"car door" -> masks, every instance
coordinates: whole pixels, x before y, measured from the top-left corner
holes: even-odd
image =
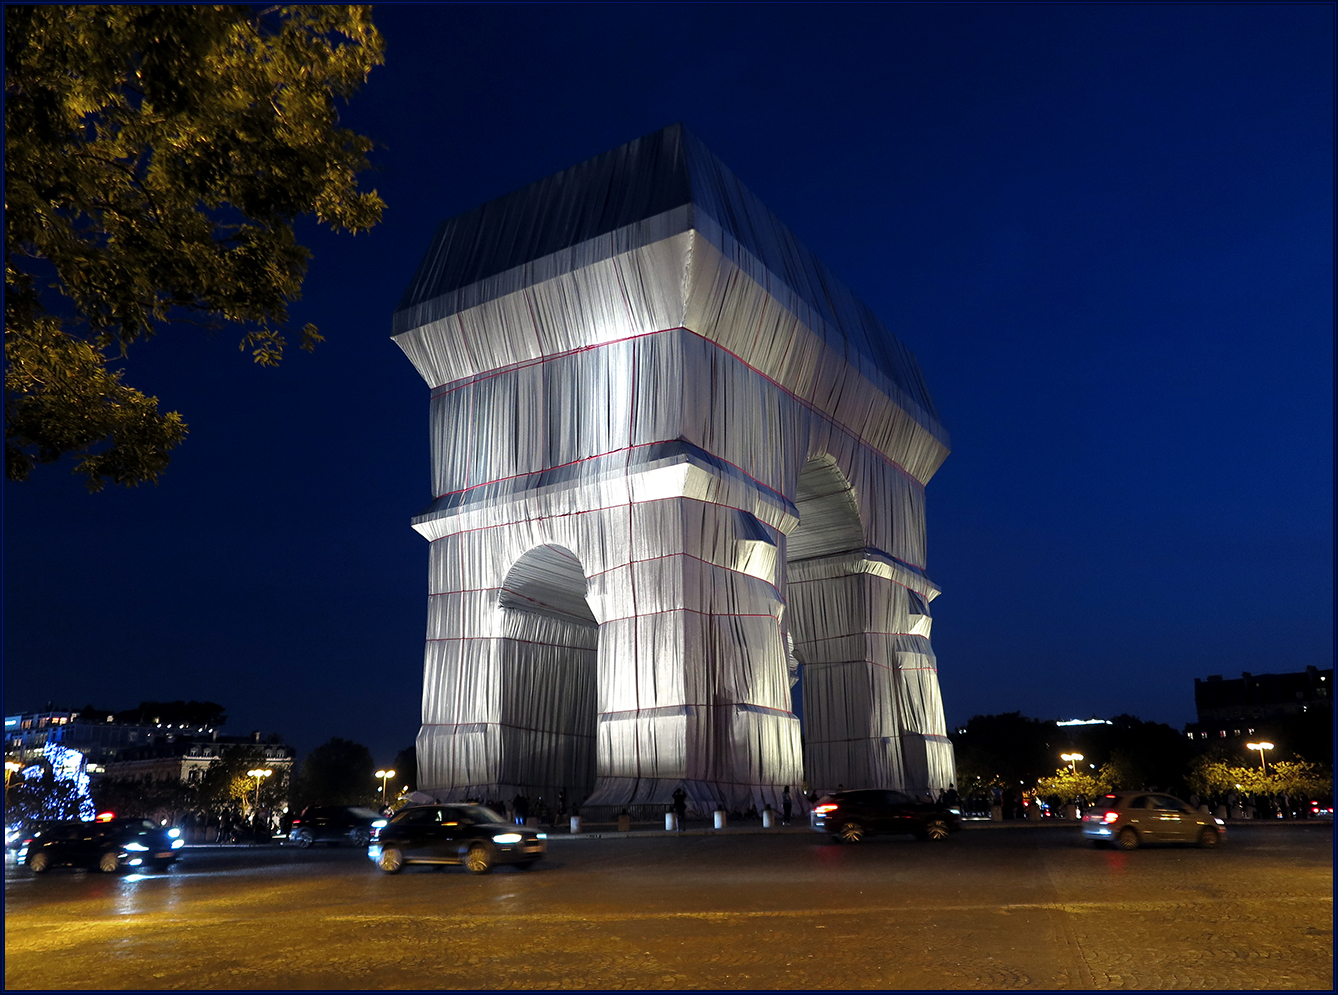
[[[1192,823],[1187,827],[1183,806],[1176,798],[1164,795],[1154,795],[1150,797],[1152,809],[1151,815],[1157,827],[1157,837],[1164,841],[1173,842],[1183,841],[1190,838],[1187,830],[1194,827]]]
[[[404,853],[406,859],[431,859],[433,851],[433,839],[436,827],[440,820],[440,809],[424,807],[406,811],[392,823],[390,829],[382,835],[388,844],[400,847]]]
[[[460,860],[462,844],[469,835],[469,827],[474,823],[466,813],[454,808],[442,808],[441,813],[441,821],[435,835],[435,847],[442,860]]]

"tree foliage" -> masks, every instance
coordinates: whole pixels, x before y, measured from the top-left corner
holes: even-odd
[[[1081,770],[1076,771],[1066,766],[1057,769],[1052,775],[1038,779],[1036,786],[1037,793],[1044,796],[1056,795],[1065,800],[1073,799],[1081,795],[1091,802],[1112,790],[1112,784],[1105,776],[1104,769],[1095,774]]]
[[[1242,764],[1222,756],[1209,753],[1197,757],[1191,762],[1187,782],[1191,790],[1202,797],[1221,796],[1233,791],[1255,794],[1283,794],[1316,798],[1332,797],[1332,772],[1324,766],[1302,760],[1280,760],[1270,764],[1266,772],[1260,764]]]
[[[336,100],[352,96],[382,59],[382,41],[365,6],[277,6],[259,14],[246,5],[54,5],[5,8],[5,252],[6,466],[9,479],[26,480],[35,465],[73,454],[90,490],[156,480],[187,431],[181,417],[122,381],[123,372],[108,365],[167,320],[240,326],[242,348],[267,367],[282,359],[288,307],[299,295],[310,254],[295,238],[294,223],[305,214],[337,230],[363,232],[379,220],[383,204],[377,194],[356,188],[371,141],[338,125]],[[299,346],[309,350],[322,339],[316,327],[305,326]]]
[[[313,804],[332,805],[370,804],[379,797],[379,784],[374,777],[376,767],[369,749],[362,744],[336,737],[313,749],[303,761],[297,787],[298,808]]]
[[[259,782],[259,804],[262,809],[280,808],[289,795],[288,767],[270,764],[262,748],[238,744],[220,751],[218,759],[211,763],[200,780],[199,797],[203,804],[216,809],[223,809],[240,807],[248,811],[254,808],[257,790],[257,779],[248,774],[248,770],[266,768],[273,769],[274,773]]]

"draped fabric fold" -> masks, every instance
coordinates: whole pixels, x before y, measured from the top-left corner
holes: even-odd
[[[933,792],[954,778],[930,637],[929,604],[940,591],[926,573],[924,487],[948,453],[948,441],[913,355],[693,137],[675,125],[444,223],[395,315],[395,339],[431,387],[432,501],[412,522],[431,543],[429,609],[419,754],[420,786],[440,798],[562,797],[596,810],[667,805],[681,786],[695,808],[779,805],[782,787],[882,786]],[[791,695],[802,688],[803,731]]]

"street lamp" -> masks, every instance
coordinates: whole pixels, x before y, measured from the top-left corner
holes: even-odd
[[[382,795],[383,809],[386,804],[386,788],[388,780],[396,776],[396,771],[392,769],[384,769],[375,771],[375,777],[382,780]]]
[[[255,809],[258,816],[259,810],[259,790],[263,779],[269,777],[273,774],[273,770],[268,768],[258,768],[247,771],[247,775],[256,778],[255,801]]]
[[[1061,759],[1071,764],[1072,771],[1076,774],[1076,762],[1084,759],[1084,755],[1077,753],[1066,753],[1061,755]]]
[[[1274,748],[1274,744],[1267,742],[1259,742],[1255,743],[1246,743],[1248,749],[1258,751],[1261,761],[1261,766],[1265,775],[1267,771],[1266,765],[1265,752]]]

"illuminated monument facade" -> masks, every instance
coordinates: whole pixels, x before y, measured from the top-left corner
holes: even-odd
[[[419,787],[441,799],[567,796],[592,808],[667,805],[680,785],[696,810],[777,806],[783,786],[941,789],[955,777],[930,636],[930,603],[940,591],[925,573],[924,487],[948,453],[948,443],[914,357],[706,148],[674,125],[444,222],[394,316],[394,338],[431,387],[432,503],[412,523],[432,544],[419,757]],[[802,687],[803,739],[791,699],[796,680]]]

